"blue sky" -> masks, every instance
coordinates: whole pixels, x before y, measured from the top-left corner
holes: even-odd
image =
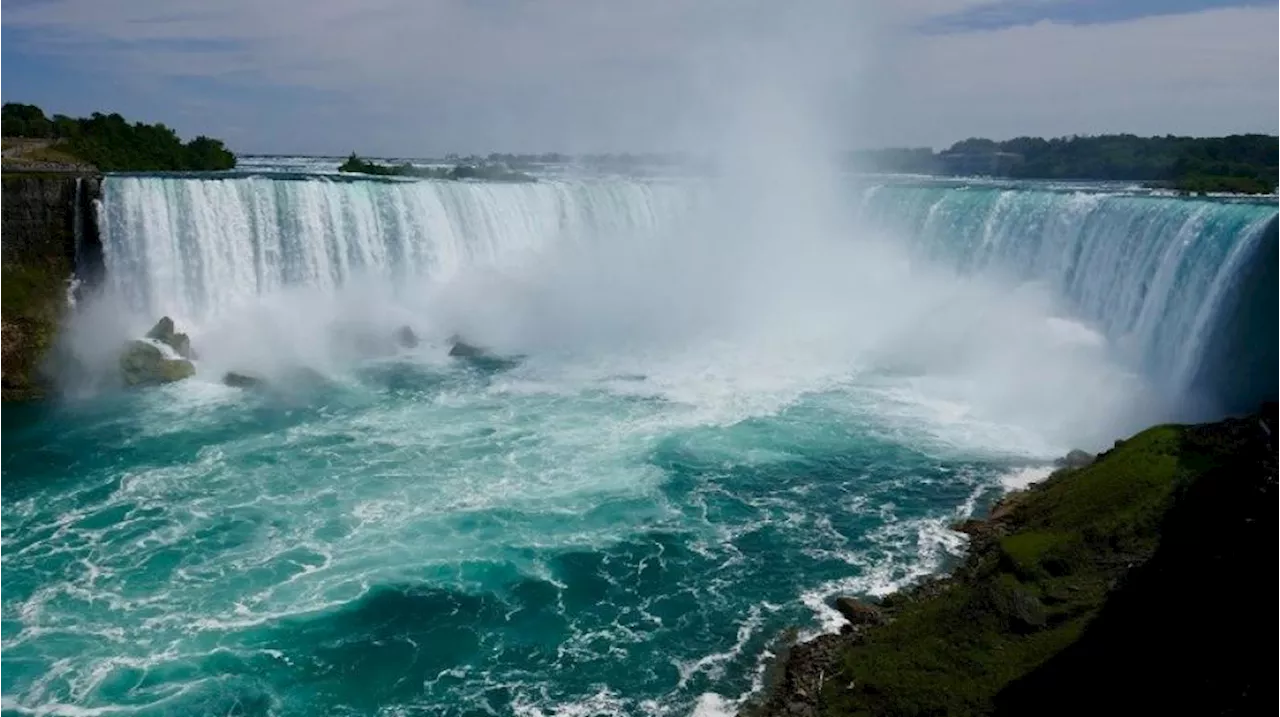
[[[8,0],[0,40],[0,96],[68,114],[108,111],[224,138],[238,151],[417,155],[459,151],[592,151],[696,148],[729,136],[783,148],[771,139],[779,134],[817,131],[825,144],[838,146],[945,145],[964,137],[1111,132],[1211,134],[1277,130],[1277,5],[1253,0],[917,0],[909,2],[730,0],[361,0]],[[794,110],[780,117],[778,104],[807,113],[802,127]]]

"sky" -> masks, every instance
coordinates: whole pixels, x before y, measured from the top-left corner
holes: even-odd
[[[419,156],[492,151],[692,151],[728,137],[773,148],[772,136],[805,134],[830,147],[945,146],[966,137],[1054,136],[1104,133],[1219,135],[1244,132],[1278,132],[1277,2],[1264,0],[343,0],[6,0],[0,20],[0,98],[70,115],[117,111],[131,119],[164,122],[186,136],[206,134],[224,139],[237,152]]]

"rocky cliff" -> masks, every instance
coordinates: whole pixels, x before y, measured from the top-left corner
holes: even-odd
[[[969,521],[957,528],[971,536],[969,556],[951,575],[886,598],[878,607],[837,605],[850,621],[844,632],[791,647],[775,670],[772,690],[742,712],[753,717],[981,715],[1231,715],[1273,713],[1276,660],[1270,651],[1278,588],[1272,568],[1276,559],[1276,403],[1252,415],[1194,426],[1157,426],[1122,442],[1090,464],[1065,468],[1032,489],[1006,497],[985,520]]]
[[[57,173],[4,172],[0,194],[0,257],[2,300],[0,306],[2,354],[0,358],[1,386],[4,400],[37,398],[45,393],[49,385],[44,371],[45,361],[57,335],[58,322],[66,309],[73,275],[92,284],[101,273],[101,249],[95,221],[95,204],[100,192],[100,178],[91,174]]]

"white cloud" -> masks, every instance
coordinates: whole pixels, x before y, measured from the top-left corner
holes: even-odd
[[[1144,18],[1111,24],[1068,25],[1043,22],[1028,26],[914,38],[879,68],[886,81],[872,93],[885,103],[900,108],[898,118],[881,117],[880,129],[889,141],[904,141],[915,135],[937,144],[968,136],[1062,135],[1107,132],[1214,134],[1250,131],[1277,131],[1277,8],[1226,9]]]
[[[966,135],[1052,134],[1107,131],[1214,133],[1239,130],[1274,130],[1276,113],[1276,8],[1224,10],[1082,26],[1050,24],[941,35],[914,32],[921,23],[985,6],[1008,5],[990,0],[921,0],[905,3],[753,0],[554,1],[490,0],[275,0],[48,0],[5,5],[4,24],[24,31],[21,51],[54,54],[154,89],[160,112],[180,105],[199,119],[199,130],[226,134],[253,150],[343,151],[353,146],[384,153],[482,149],[551,149],[652,148],[705,142],[738,116],[790,102],[820,107],[836,133],[829,139],[846,144],[944,144]],[[184,78],[209,78],[231,89],[216,104],[183,85]],[[300,87],[298,106],[262,108],[260,97],[275,87],[284,97]]]

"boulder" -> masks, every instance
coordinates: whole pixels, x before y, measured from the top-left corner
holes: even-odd
[[[177,354],[185,359],[191,359],[196,358],[191,348],[189,337],[184,333],[178,333],[172,319],[164,315],[146,335],[147,338],[158,341],[167,345],[174,350]]]
[[[412,349],[417,347],[420,343],[419,339],[411,327],[405,325],[396,330],[395,335],[395,339],[402,348]]]
[[[1002,523],[992,520],[969,519],[951,526],[952,530],[969,536],[974,547],[985,545],[1000,537],[1002,530]]]
[[[222,382],[226,385],[232,387],[248,389],[257,388],[261,387],[265,382],[262,378],[232,371],[227,373],[223,376]]]
[[[195,366],[187,359],[167,359],[161,349],[146,341],[135,340],[127,344],[119,359],[122,377],[126,385],[131,386],[157,385],[182,380],[195,374]]]
[[[487,355],[485,350],[477,346],[468,343],[462,340],[459,336],[456,335],[450,338],[452,345],[448,354],[450,357],[467,358],[475,358]]]
[[[1044,628],[1047,623],[1047,615],[1044,605],[1036,596],[1025,590],[1014,590],[1008,599],[1006,607],[1010,625],[1014,631],[1020,634],[1029,634]]]
[[[1079,468],[1087,466],[1094,462],[1095,456],[1079,449],[1071,450],[1065,457],[1055,460],[1055,466],[1062,468]]]
[[[854,626],[869,625],[876,625],[884,622],[884,615],[879,608],[865,603],[851,597],[843,596],[835,599],[835,608]]]

